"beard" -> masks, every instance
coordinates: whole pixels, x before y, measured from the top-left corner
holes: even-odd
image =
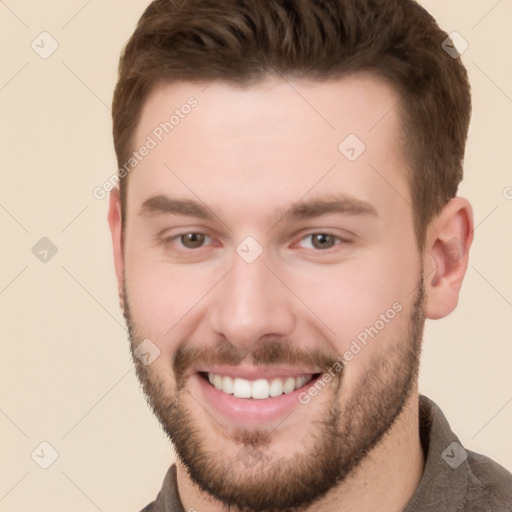
[[[226,449],[218,446],[210,435],[211,427],[194,416],[190,408],[198,403],[187,389],[185,373],[194,363],[238,365],[249,355],[254,365],[303,363],[306,367],[316,363],[321,368],[331,368],[338,359],[316,349],[309,352],[294,350],[293,345],[273,340],[251,353],[243,353],[226,340],[212,348],[195,347],[186,341],[176,350],[172,363],[176,384],[175,390],[169,386],[168,380],[140,362],[133,351],[143,338],[130,312],[125,282],[124,295],[124,312],[128,327],[132,354],[138,376],[148,403],[174,447],[191,480],[201,489],[230,509],[252,512],[269,512],[301,510],[315,503],[350,476],[365,458],[390,430],[404,409],[417,381],[425,316],[423,271],[421,272],[415,301],[403,327],[398,332],[396,342],[372,358],[360,377],[354,392],[347,396],[343,395],[343,370],[333,379],[329,397],[322,414],[317,414],[307,426],[307,443],[297,445],[298,450],[287,457],[272,456],[271,445],[274,431],[238,428],[228,434],[237,454],[230,457]],[[286,418],[277,428],[286,428]]]

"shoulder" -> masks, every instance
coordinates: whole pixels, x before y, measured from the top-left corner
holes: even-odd
[[[406,509],[407,512],[434,512],[445,511],[470,512],[512,512],[512,474],[492,459],[464,448],[459,439],[454,433],[440,408],[431,400],[420,394],[419,418],[420,422],[420,437],[425,455],[425,468],[416,493]]]
[[[467,461],[470,470],[468,476],[468,491],[466,495],[468,499],[468,510],[480,510],[485,511],[490,510],[498,512],[512,512],[512,474],[496,462],[486,456],[468,450],[468,457]]]
[[[139,512],[184,512],[184,509],[180,499],[177,484],[176,465],[173,463],[170,467],[164,479],[162,486],[158,495],[154,501],[150,503]]]

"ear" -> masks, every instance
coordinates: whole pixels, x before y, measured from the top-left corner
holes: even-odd
[[[122,220],[120,194],[118,189],[113,189],[110,193],[108,215],[108,221],[111,233],[113,249],[115,269],[117,278],[121,309],[124,309],[123,300],[124,259],[122,235]]]
[[[427,299],[426,308],[426,317],[432,319],[437,319],[445,317],[453,311],[457,305],[461,286],[468,266],[469,252],[473,239],[473,213],[471,205],[467,200],[461,197],[455,197],[448,202],[441,212],[431,224],[428,230],[425,250],[433,262],[433,268],[429,270],[425,277],[425,287]]]

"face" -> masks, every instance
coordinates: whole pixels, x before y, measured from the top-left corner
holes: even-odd
[[[400,145],[400,119],[394,106],[398,98],[390,86],[374,77],[361,75],[321,83],[272,79],[242,90],[217,81],[210,84],[177,83],[156,88],[145,103],[134,139],[134,148],[156,142],[129,175],[123,260],[117,265],[124,270],[124,303],[137,372],[151,404],[193,482],[225,504],[259,512],[310,505],[351,474],[399,417],[416,383],[424,315],[422,263],[414,235],[406,159]],[[149,359],[135,357],[140,342]],[[175,111],[172,128],[164,124]]]

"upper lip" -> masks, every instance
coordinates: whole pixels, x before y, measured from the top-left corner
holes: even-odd
[[[268,379],[283,377],[297,377],[305,375],[313,375],[323,372],[319,369],[314,369],[279,366],[265,367],[251,366],[238,366],[216,365],[208,367],[197,368],[191,373],[201,373],[199,372],[210,373],[225,376],[229,376],[233,378],[242,378],[247,380]]]

